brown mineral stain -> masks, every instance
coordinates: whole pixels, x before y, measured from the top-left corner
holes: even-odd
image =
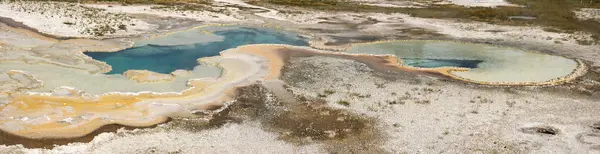
[[[54,147],[58,145],[67,145],[67,144],[80,142],[83,143],[87,143],[91,141],[99,134],[106,132],[114,132],[119,129],[123,129],[128,130],[138,129],[151,128],[156,127],[156,125],[152,125],[145,127],[133,127],[115,124],[109,124],[98,128],[83,136],[78,137],[66,138],[46,138],[34,139],[20,136],[9,133],[4,131],[0,131],[0,145],[16,145],[20,144],[27,148],[44,148],[49,149]]]

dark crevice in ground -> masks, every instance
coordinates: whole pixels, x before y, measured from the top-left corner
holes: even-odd
[[[519,129],[524,133],[533,134],[556,135],[559,134],[560,130],[554,127],[545,125],[541,125],[543,126],[528,127]]]

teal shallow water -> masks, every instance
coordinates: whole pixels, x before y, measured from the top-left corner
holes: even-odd
[[[460,72],[458,71],[450,73],[459,77],[482,82],[543,82],[566,76],[572,73],[578,66],[577,61],[559,56],[550,55],[513,48],[509,48],[479,44],[460,43],[448,41],[426,41],[414,40],[412,41],[394,41],[354,45],[346,52],[353,53],[380,54],[388,54],[397,56],[404,62],[403,65],[426,68],[433,68],[447,66],[469,68],[473,68],[468,71]]]
[[[472,68],[477,68],[479,64],[480,63],[484,61],[478,60],[467,60],[447,59],[437,59],[417,58],[401,58],[404,65],[423,68],[435,68],[447,66],[453,67]]]
[[[151,40],[147,40],[136,42],[136,47],[131,48],[116,52],[85,52],[85,54],[99,61],[103,61],[112,66],[112,70],[105,74],[121,74],[128,70],[148,70],[167,74],[179,69],[191,70],[198,65],[197,58],[216,56],[222,51],[243,45],[256,44],[286,44],[300,46],[307,46],[308,44],[304,39],[297,35],[290,33],[280,32],[275,30],[244,27],[209,27],[207,28],[199,28],[172,34]],[[212,32],[212,34],[200,33],[204,31]]]

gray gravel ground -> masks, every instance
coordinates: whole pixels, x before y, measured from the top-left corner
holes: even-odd
[[[408,75],[400,73],[387,73],[375,72],[365,65],[354,61],[319,57],[293,58],[286,68],[282,79],[288,83],[288,89],[297,95],[321,98],[327,101],[330,106],[351,110],[356,113],[376,118],[378,127],[388,135],[381,147],[391,153],[405,152],[412,153],[588,153],[599,152],[600,138],[598,132],[592,125],[600,121],[598,98],[586,97],[576,93],[558,93],[554,88],[532,87],[494,87],[471,85],[425,76]]]

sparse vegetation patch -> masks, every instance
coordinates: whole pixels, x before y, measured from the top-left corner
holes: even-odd
[[[547,30],[558,32],[564,32],[571,33],[580,31],[592,34],[593,42],[581,42],[585,44],[596,44],[600,43],[599,35],[600,37],[600,22],[592,19],[586,20],[582,20],[578,19],[574,11],[581,8],[600,8],[600,1],[594,0],[590,1],[570,0],[508,0],[510,3],[523,6],[524,7],[514,7],[502,6],[494,8],[484,7],[466,7],[451,5],[433,5],[423,8],[405,8],[383,7],[368,5],[364,5],[360,3],[341,0],[324,0],[326,1],[310,0],[293,1],[289,0],[256,0],[249,2],[258,5],[267,5],[271,4],[298,7],[321,10],[332,11],[372,12],[391,13],[405,13],[415,17],[430,18],[443,18],[462,19],[486,22],[494,24],[530,26],[539,26],[548,27]],[[527,20],[520,19],[525,17]]]

